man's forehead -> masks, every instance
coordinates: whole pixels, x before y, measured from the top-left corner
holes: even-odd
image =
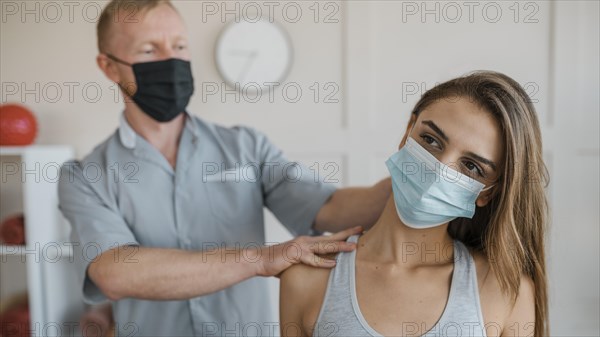
[[[172,39],[185,38],[187,33],[182,19],[174,9],[165,4],[137,13],[128,19],[124,18],[113,23],[111,29],[114,37],[124,40],[128,43],[143,43],[143,41],[162,40],[166,38]]]

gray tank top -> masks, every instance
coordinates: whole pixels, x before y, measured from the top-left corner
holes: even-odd
[[[428,330],[424,326],[412,324],[406,324],[400,328],[404,335],[417,336],[421,334],[426,337],[443,336],[486,336],[484,323],[480,306],[477,278],[474,261],[467,248],[459,240],[454,240],[454,266],[449,295],[445,308],[438,322]],[[313,336],[318,337],[352,337],[383,336],[372,328],[367,323],[360,310],[357,300],[355,284],[355,261],[356,251],[338,254],[336,267],[331,270],[323,303],[315,325]],[[348,238],[348,242],[358,242],[358,234]]]

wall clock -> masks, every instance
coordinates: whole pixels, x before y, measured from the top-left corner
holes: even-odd
[[[264,88],[268,86],[273,86],[273,82],[280,83],[285,78],[292,64],[292,45],[288,34],[280,25],[265,18],[262,18],[254,22],[244,21],[230,23],[225,26],[216,43],[215,60],[219,72],[228,85],[239,90],[255,90]]]

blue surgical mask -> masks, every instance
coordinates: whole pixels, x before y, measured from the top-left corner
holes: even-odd
[[[444,224],[458,217],[472,218],[476,207],[475,202],[484,185],[470,177],[459,172],[442,163],[412,138],[408,137],[404,146],[386,161],[392,180],[394,199],[398,215],[403,223],[412,228],[429,228]]]

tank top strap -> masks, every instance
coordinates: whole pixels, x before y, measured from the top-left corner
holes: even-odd
[[[436,325],[425,337],[445,335],[480,336],[485,336],[484,322],[480,304],[477,276],[474,260],[468,248],[460,241],[454,239],[454,268],[451,287],[445,310],[440,320]]]
[[[354,278],[353,268],[355,255],[356,250],[349,252],[342,252],[337,254],[336,259],[336,267],[332,269],[330,277],[330,284],[333,285],[348,284],[349,280]],[[358,242],[359,235],[353,235],[348,238],[345,242],[354,243]]]
[[[350,332],[354,333],[361,326],[356,325],[358,320],[354,311],[352,302],[353,294],[354,265],[355,251],[338,253],[336,257],[336,265],[330,272],[326,291],[321,308],[314,327],[313,337],[330,336],[351,336]],[[355,235],[348,238],[346,241],[357,243],[359,235]],[[354,324],[343,321],[348,318]],[[360,335],[365,335],[361,331]]]
[[[473,290],[473,286],[477,290],[477,284],[472,284],[474,279],[476,283],[476,274],[474,261],[470,252],[466,246],[462,242],[458,240],[454,240],[454,264],[455,272],[458,277],[453,278],[453,282],[457,282],[457,286],[462,292],[465,290]]]

